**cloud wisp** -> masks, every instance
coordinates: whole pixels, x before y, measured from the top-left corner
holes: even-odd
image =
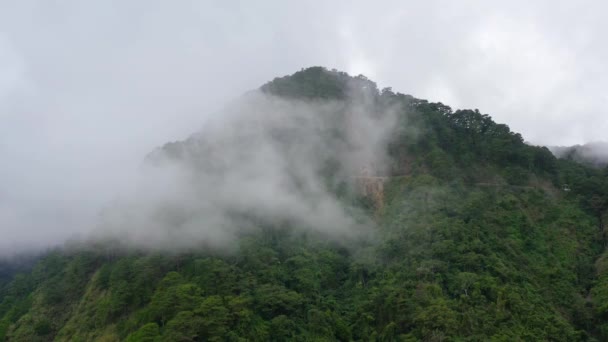
[[[0,226],[0,253],[56,245],[71,236],[78,235],[95,221],[99,207],[136,183],[138,163],[152,147],[186,136],[204,124],[223,103],[275,77],[314,65],[340,69],[355,75],[361,73],[400,92],[462,108],[477,108],[520,133],[533,144],[570,145],[605,139],[608,123],[604,111],[608,50],[603,43],[607,23],[603,17],[607,5],[597,0],[582,4],[569,1],[517,1],[494,3],[473,0],[460,2],[440,0],[417,2],[312,1],[293,3],[273,0],[257,3],[237,1],[207,2],[185,0],[178,3],[155,0],[109,1],[100,2],[23,0],[0,2]]]
[[[230,246],[237,236],[267,225],[288,225],[302,231],[309,231],[342,241],[354,239],[370,232],[373,222],[339,196],[337,189],[352,187],[354,177],[364,168],[383,169],[387,163],[386,148],[394,126],[396,110],[391,109],[379,111],[374,104],[365,102],[365,96],[343,101],[308,101],[280,98],[260,92],[252,92],[229,106],[202,130],[183,142],[170,143],[152,153],[143,169],[144,175],[136,190],[106,208],[94,236],[118,240],[130,246],[160,249],[188,248],[203,245],[225,248]]]

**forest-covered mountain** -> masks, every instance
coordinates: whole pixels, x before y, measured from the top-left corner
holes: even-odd
[[[231,250],[194,244],[180,249],[118,248],[114,243],[98,242],[48,252],[33,268],[0,277],[0,339],[11,341],[538,341],[608,341],[608,264],[605,228],[608,205],[608,169],[592,168],[568,159],[557,159],[547,148],[527,145],[521,136],[476,110],[457,110],[382,88],[366,78],[315,66],[269,82],[256,91],[254,102],[269,97],[281,116],[296,116],[298,125],[245,126],[246,134],[211,141],[203,131],[184,141],[167,144],[148,156],[148,163],[183,162],[212,181],[204,183],[216,197],[242,199],[239,206],[226,211],[241,218],[230,223],[236,225],[249,223],[257,228],[235,231]],[[261,131],[275,152],[266,155],[289,156],[282,168],[290,171],[278,184],[265,182],[272,189],[298,194],[285,200],[311,200],[303,214],[288,212],[291,207],[253,206],[245,199],[263,198],[244,183],[224,194],[224,187],[215,186],[258,146]],[[353,221],[324,220],[323,207],[313,205],[320,199],[328,205],[340,204]],[[313,140],[300,135],[302,127],[308,127],[307,114],[320,117],[310,129],[318,133]],[[369,121],[357,122],[352,114],[362,108],[371,115]],[[246,178],[256,182],[268,165],[264,163]],[[370,230],[342,230],[340,224],[361,224]],[[248,119],[264,114],[266,102],[247,114]],[[185,221],[177,210],[162,225]],[[226,145],[237,146],[234,158],[226,158]],[[304,110],[293,103],[313,103],[316,111]],[[381,132],[384,139],[376,139],[369,132]],[[367,149],[369,142],[384,150]],[[320,188],[309,180],[323,180]],[[385,125],[377,131],[369,125]]]

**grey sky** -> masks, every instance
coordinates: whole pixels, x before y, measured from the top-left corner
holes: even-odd
[[[383,87],[450,105],[454,108],[477,108],[522,133],[528,141],[545,144],[572,144],[604,139],[608,124],[603,105],[606,101],[608,48],[602,39],[608,28],[603,16],[607,8],[602,2],[530,1],[397,1],[375,2],[332,1],[86,1],[0,1],[0,251],[62,240],[89,223],[101,205],[131,184],[139,162],[149,150],[169,140],[179,140],[195,130],[224,103],[274,77],[289,74],[303,67],[318,65],[366,75]]]

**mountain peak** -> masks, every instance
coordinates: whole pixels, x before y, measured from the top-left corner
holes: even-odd
[[[260,88],[263,92],[287,98],[312,99],[344,99],[349,96],[351,91],[362,90],[374,94],[378,94],[378,89],[376,83],[361,75],[353,77],[346,73],[335,69],[329,70],[327,68],[319,66],[305,68],[291,75],[276,78],[265,84]]]

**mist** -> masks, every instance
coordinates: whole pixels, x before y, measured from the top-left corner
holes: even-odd
[[[553,146],[549,148],[555,156],[559,158],[568,158],[578,162],[600,167],[604,167],[608,165],[608,142],[596,141],[598,142],[591,142],[583,145],[565,146]]]
[[[536,144],[571,145],[602,139],[608,127],[603,113],[607,73],[602,66],[607,54],[603,41],[605,5],[600,1],[581,6],[564,1],[512,2],[498,5],[471,0],[456,4],[445,0],[403,4],[400,0],[377,3],[350,1],[289,3],[271,0],[262,4],[237,1],[214,2],[185,1],[178,3],[139,0],[86,3],[75,1],[51,2],[36,0],[0,3],[0,235],[0,255],[60,245],[69,238],[82,239],[94,230],[110,203],[131,195],[142,179],[140,165],[147,154],[157,146],[183,139],[208,124],[229,102],[269,80],[315,64],[342,70],[354,75],[363,74],[383,85],[433,101],[440,101],[456,108],[480,108]]]
[[[99,240],[118,240],[124,245],[150,249],[171,250],[201,246],[234,250],[237,237],[269,226],[276,228],[287,227],[298,232],[309,232],[343,243],[373,234],[374,221],[345,198],[339,198],[338,188],[356,196],[355,178],[363,168],[383,172],[388,166],[387,147],[396,119],[397,108],[390,108],[379,111],[373,100],[359,84],[353,95],[342,101],[307,101],[281,98],[258,91],[250,93],[226,107],[198,132],[185,141],[170,143],[150,154],[141,170],[141,177],[133,190],[105,208],[93,236]]]

